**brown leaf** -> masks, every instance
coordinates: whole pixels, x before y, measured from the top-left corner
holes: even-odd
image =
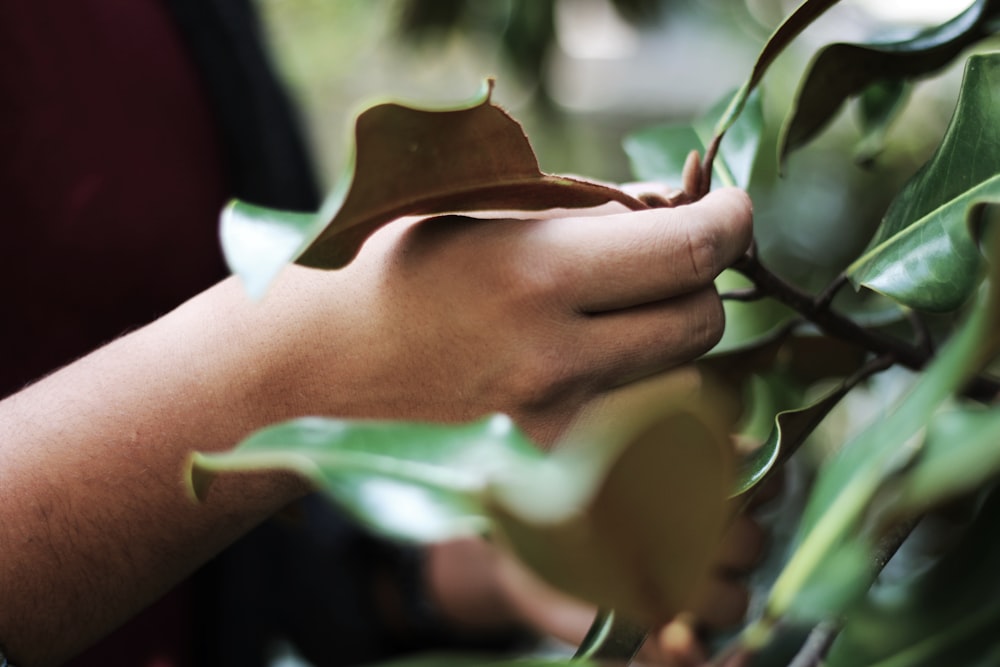
[[[727,431],[718,416],[720,394],[701,386],[692,396],[683,378],[672,383],[669,378],[664,382],[626,391],[625,399],[600,411],[582,426],[600,432],[581,435],[604,443],[614,454],[589,500],[572,510],[548,518],[534,517],[516,506],[526,504],[527,488],[515,498],[503,497],[491,510],[502,539],[540,576],[558,589],[646,624],[662,624],[693,603],[707,578],[728,517],[727,499],[732,481],[733,455]],[[606,435],[618,433],[622,443],[616,447]],[[658,391],[665,386],[671,393]]]
[[[400,216],[488,210],[539,210],[561,207],[589,207],[615,200],[634,210],[647,208],[643,203],[613,187],[575,179],[543,174],[522,127],[502,109],[491,102],[492,80],[483,98],[471,107],[447,111],[426,111],[391,103],[374,106],[358,116],[355,133],[356,159],[351,185],[328,225],[296,261],[302,264],[324,268],[340,268],[351,261],[364,241],[378,228]]]

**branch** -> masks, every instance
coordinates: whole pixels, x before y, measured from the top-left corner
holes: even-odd
[[[773,298],[790,307],[828,334],[859,346],[879,356],[891,355],[896,363],[915,371],[921,370],[933,356],[933,350],[925,341],[919,340],[916,345],[861,326],[848,317],[832,309],[830,304],[836,292],[846,282],[843,277],[838,278],[817,298],[787,282],[766,268],[757,257],[756,249],[753,245],[749,251],[732,267],[750,280],[756,292]],[[964,391],[968,397],[984,402],[991,402],[1000,392],[1000,384],[990,378],[976,377]]]
[[[827,654],[843,628],[843,621],[839,619],[828,619],[815,626],[807,637],[802,647],[787,667],[819,667],[823,666]],[[920,519],[916,518],[901,522],[893,526],[882,538],[876,547],[872,564],[873,575],[877,576],[908,537]]]

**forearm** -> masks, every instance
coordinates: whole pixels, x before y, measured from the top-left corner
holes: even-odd
[[[243,305],[232,303],[232,285],[210,291],[152,325],[123,338],[0,403],[0,490],[0,591],[0,637],[15,664],[31,666],[55,663],[90,643],[156,598],[236,537],[305,491],[299,481],[279,474],[220,479],[203,504],[195,504],[187,494],[184,479],[186,458],[191,451],[227,448],[271,417],[259,406],[269,365],[253,354],[253,341],[241,334]]]

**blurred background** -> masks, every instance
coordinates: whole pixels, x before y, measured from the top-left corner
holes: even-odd
[[[324,187],[331,188],[351,154],[350,121],[367,105],[390,100],[432,107],[455,106],[473,97],[486,77],[497,78],[494,99],[521,121],[545,171],[619,182],[632,178],[620,141],[628,132],[654,123],[691,121],[743,83],[768,35],[798,4],[797,0],[257,0],[272,52],[300,108]],[[939,141],[954,104],[963,63],[917,87],[902,117],[891,127],[886,148],[861,169],[854,158],[860,136],[849,110],[807,149],[793,154],[779,180],[774,156],[776,139],[804,69],[818,48],[829,42],[900,39],[953,17],[971,4],[971,0],[843,0],[803,33],[773,67],[764,82],[765,136],[751,186],[758,218],[758,239],[765,256],[787,277],[818,288],[861,250],[896,189],[928,156]]]
[[[623,133],[647,123],[691,119],[743,82],[767,34],[799,3],[775,0],[258,0],[273,52],[305,115],[315,152],[327,181],[332,181],[346,159],[350,119],[365,106],[388,99],[437,106],[459,103],[473,96],[486,76],[497,77],[496,99],[526,126],[544,169],[622,181],[630,176],[619,144]],[[821,43],[886,37],[945,20],[971,4],[970,0],[844,0],[799,38],[792,52],[782,57],[765,84],[779,122],[809,57]]]

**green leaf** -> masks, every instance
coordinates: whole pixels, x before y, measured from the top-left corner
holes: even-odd
[[[303,418],[259,430],[230,452],[193,455],[193,485],[197,496],[204,496],[213,477],[222,472],[281,468],[298,473],[329,494],[356,519],[373,531],[398,539],[423,542],[483,533],[490,525],[481,500],[493,476],[525,462],[541,462],[543,456],[506,417],[498,415],[465,425],[453,426],[414,423]]]
[[[381,226],[401,216],[489,210],[539,210],[557,207],[588,207],[615,200],[635,210],[646,206],[612,187],[580,180],[543,174],[521,126],[491,100],[492,81],[469,106],[452,110],[427,111],[395,104],[379,104],[358,115],[355,128],[355,158],[318,214],[305,214],[271,210],[235,201],[223,212],[221,226],[222,245],[231,270],[241,276],[251,295],[258,298],[282,268],[293,261],[309,266],[332,269],[342,267],[352,260],[365,240]]]
[[[884,582],[873,590],[865,602],[848,616],[845,629],[833,646],[826,663],[830,667],[878,666],[883,667],[936,667],[940,665],[989,665],[997,662],[980,662],[982,654],[996,656],[997,640],[996,629],[1000,614],[997,592],[1000,588],[1000,571],[996,567],[1000,551],[1000,495],[995,490],[985,501],[972,523],[966,526],[957,542],[929,567],[925,566],[915,574],[898,582]]]
[[[823,566],[832,553],[847,542],[860,539],[860,527],[880,490],[890,481],[904,473],[920,454],[921,432],[937,409],[995,357],[1000,347],[1000,234],[991,228],[988,233],[987,254],[991,261],[989,283],[981,301],[898,405],[843,447],[833,459],[822,467],[800,525],[799,545],[772,589],[764,618],[746,629],[745,640],[749,643],[760,642],[762,637],[767,637],[774,620],[785,616],[798,606],[796,600],[822,585]]]
[[[813,579],[808,586],[804,586],[792,600],[786,614],[798,623],[817,623],[831,617],[836,617],[863,595],[871,584],[872,574],[871,554],[868,546],[856,541],[848,540],[832,546],[824,556],[819,568],[823,575]]]
[[[1000,203],[1000,53],[969,58],[957,107],[942,143],[933,157],[907,184],[891,205],[868,251],[848,268],[847,275],[855,286],[865,286],[887,295],[908,306],[934,311],[954,310],[969,297],[978,282],[980,258],[969,229],[969,221],[975,222],[983,212],[982,206]]]
[[[623,147],[629,158],[633,174],[639,180],[680,184],[684,163],[692,149],[704,155],[713,139],[713,131],[732,96],[728,96],[692,125],[665,124],[648,127],[629,134],[623,141]],[[763,108],[760,94],[756,91],[750,97],[742,114],[733,124],[720,145],[718,154],[713,163],[713,171],[721,184],[745,188],[749,185],[752,169],[759,147],[763,130]]]
[[[687,606],[705,579],[727,519],[727,493],[731,483],[732,453],[717,391],[702,388],[695,371],[679,371],[622,388],[584,414],[548,457],[532,446],[504,415],[461,426],[309,418],[288,422],[257,432],[230,452],[193,455],[192,482],[196,493],[203,497],[213,476],[223,472],[284,469],[298,473],[326,492],[372,530],[403,540],[434,541],[488,530],[545,579],[570,595],[613,609],[632,618],[665,621]]]
[[[750,95],[757,86],[776,57],[808,26],[833,5],[837,4],[838,0],[804,0],[797,9],[783,21],[768,39],[758,56],[748,79],[732,99],[716,126],[714,134],[719,135],[723,134],[730,128],[741,113]]]
[[[1000,205],[1000,174],[965,192],[867,252],[849,267],[847,274],[853,284],[869,288],[912,308],[933,312],[945,312],[957,309],[968,299],[981,279],[981,257],[970,229],[979,219],[984,205]]]
[[[791,117],[784,129],[780,152],[783,157],[793,150],[807,143],[833,118],[847,98],[860,93],[875,84],[925,76],[947,65],[969,45],[989,35],[988,23],[1000,13],[1000,3],[996,0],[978,0],[972,6],[949,22],[922,32],[907,40],[888,43],[858,44],[839,43],[830,45],[821,50],[810,66],[798,93]]]
[[[1000,473],[1000,410],[995,408],[971,407],[946,412],[936,416],[930,423],[923,449],[914,466],[891,492],[892,512],[914,516],[985,484]]]
[[[775,469],[798,449],[854,385],[846,381],[839,384],[818,399],[803,408],[781,411],[775,415],[771,432],[765,441],[740,463],[733,492],[734,496],[742,495],[758,485]]]
[[[863,136],[855,148],[855,161],[861,164],[869,164],[884,150],[887,136],[890,127],[900,114],[908,101],[913,86],[905,80],[894,79],[875,83],[867,87],[859,96],[858,113],[858,121]]]

